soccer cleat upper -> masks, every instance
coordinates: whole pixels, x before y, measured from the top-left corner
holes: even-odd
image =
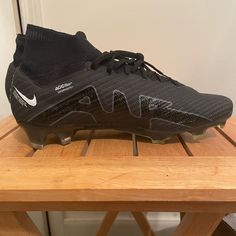
[[[84,33],[79,31],[76,35],[70,35],[30,25],[27,29],[23,54],[20,65],[15,69],[10,91],[12,111],[17,121],[23,126],[28,125],[38,127],[63,129],[64,134],[72,131],[69,129],[111,128],[136,133],[156,139],[164,139],[168,137],[185,131],[194,132],[222,123],[232,114],[232,101],[226,97],[215,95],[203,94],[168,77],[145,60],[143,54],[124,51],[114,51],[102,53],[89,43]],[[61,136],[62,143],[67,143],[69,139],[65,136]]]

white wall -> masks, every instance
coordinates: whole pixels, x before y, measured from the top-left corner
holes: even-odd
[[[168,0],[148,0],[144,1],[130,0],[102,0],[98,1],[58,0],[20,0],[24,18],[23,23],[34,23],[70,33],[74,33],[78,30],[85,31],[89,39],[93,43],[101,50],[122,49],[140,52],[144,53],[147,61],[151,62],[164,72],[174,78],[203,92],[223,94],[231,98],[236,105],[236,8],[236,0],[206,0],[202,1],[196,0],[182,0],[178,1]],[[4,91],[4,82],[7,65],[11,61],[13,52],[15,48],[14,41],[15,34],[11,4],[10,0],[0,0],[0,56],[0,74],[1,78],[0,87],[0,117],[11,112]],[[27,9],[26,5],[31,6]]]
[[[16,34],[14,18],[13,10],[12,5],[10,0],[0,0],[0,119],[5,116],[6,116],[11,113],[9,104],[7,98],[5,94],[5,78],[7,69],[10,62],[12,61],[13,55],[15,48],[15,38]]]
[[[85,31],[89,39],[93,43],[101,50],[120,49],[142,52],[146,55],[146,60],[152,63],[172,77],[203,92],[223,94],[229,96],[236,103],[236,0],[230,0],[225,1],[219,0],[182,0],[178,1],[170,0],[148,0],[144,1],[132,0],[121,0],[117,1],[113,0],[87,1],[69,0],[41,0],[42,18],[42,24],[45,26],[68,32],[73,33],[79,30]]]

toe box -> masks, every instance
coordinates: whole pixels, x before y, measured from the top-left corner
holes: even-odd
[[[227,97],[221,95],[203,94],[202,95],[205,101],[202,105],[202,112],[201,110],[202,115],[206,117],[214,122],[220,122],[225,120],[229,118],[232,114],[233,108],[233,104],[232,100]]]

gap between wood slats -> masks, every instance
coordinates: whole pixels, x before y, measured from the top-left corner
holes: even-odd
[[[132,134],[132,138],[133,148],[133,156],[137,157],[139,155],[138,152],[137,137],[135,134]]]
[[[3,139],[12,133],[17,129],[20,127],[18,125],[14,127],[1,136],[0,139],[1,141]]]
[[[236,147],[236,141],[235,141],[229,136],[224,132],[225,131],[217,127],[214,128],[229,142],[234,146]]]
[[[89,154],[90,146],[92,141],[97,138],[97,135],[96,131],[100,131],[104,132],[105,137],[106,136],[106,132],[107,132],[107,136],[108,138],[110,134],[109,131],[111,130],[105,131],[107,130],[101,130],[97,129],[99,130],[92,130],[92,131],[89,136],[87,140],[87,145],[84,146],[83,149],[81,156],[87,156]],[[138,156],[138,152],[136,136],[134,134],[130,133],[122,132],[120,130],[120,134],[129,134],[131,137],[127,140],[132,141],[132,152],[133,156],[137,157]],[[130,154],[129,156],[131,156]]]
[[[190,149],[185,142],[181,135],[177,135],[178,140],[179,140],[182,145],[188,156],[194,156]]]
[[[93,135],[94,137],[95,130],[91,130],[86,140],[87,141],[84,145],[81,152],[81,156],[84,157],[85,157],[89,148],[89,146],[91,142]]]

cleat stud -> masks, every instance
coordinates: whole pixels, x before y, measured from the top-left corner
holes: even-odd
[[[71,138],[73,134],[73,130],[66,130],[62,131],[56,132],[56,136],[57,135],[59,139],[61,144],[64,145],[69,144],[71,142],[72,138]]]
[[[196,140],[200,139],[204,137],[206,133],[206,130],[201,130],[203,131],[199,131],[197,132],[191,133],[194,140]]]
[[[151,139],[151,140],[153,144],[165,144],[168,139],[167,137],[166,139],[158,140]]]
[[[71,141],[71,137],[70,136],[65,138],[60,138],[60,141],[62,145],[65,145],[70,143]]]
[[[203,136],[201,135],[195,135],[193,134],[192,136],[193,140],[197,140],[201,138]]]
[[[32,148],[38,150],[39,148],[39,150],[43,149],[44,145],[42,144],[35,143],[31,142],[31,146],[34,147]]]
[[[216,127],[218,127],[222,129],[225,127],[226,123],[227,122],[224,122],[220,124]]]
[[[203,134],[192,134],[193,139],[196,140],[203,138],[205,135],[205,133],[201,133]]]

